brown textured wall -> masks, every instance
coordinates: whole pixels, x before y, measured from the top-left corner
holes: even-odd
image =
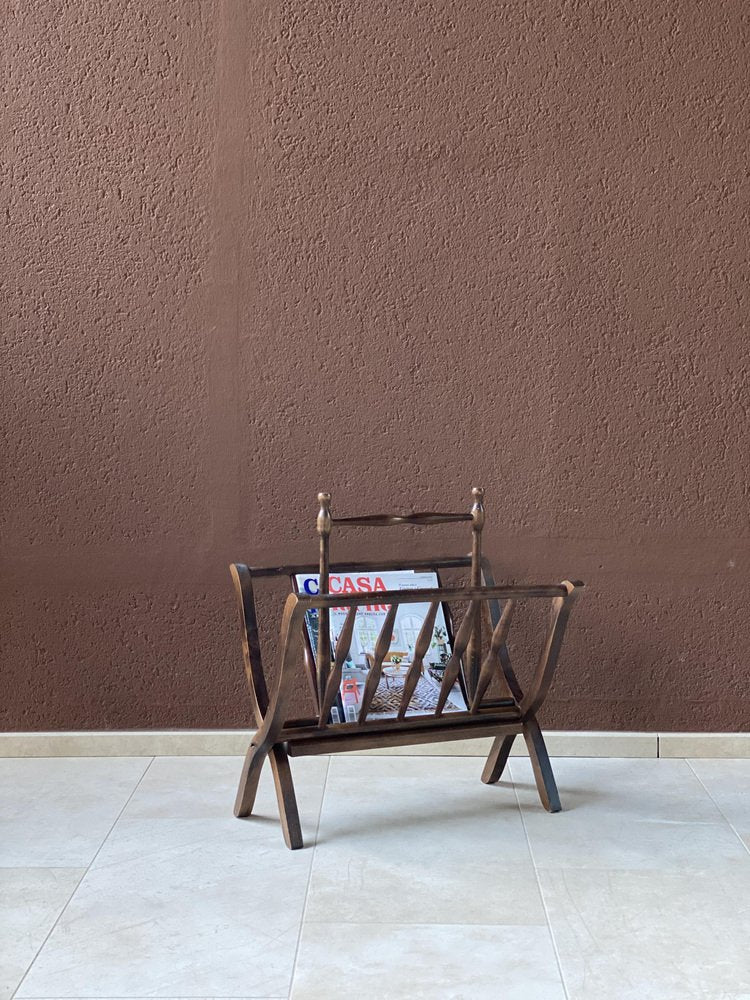
[[[45,4],[12,3],[5,31],[8,115],[3,330],[8,359],[2,402],[4,480],[1,725],[10,729],[244,725],[248,720],[226,562],[305,557],[314,552],[315,492],[330,487],[337,511],[466,506],[469,486],[481,482],[488,494],[487,546],[501,577],[521,580],[578,576],[588,581],[544,721],[556,727],[732,729],[748,724],[748,299],[748,18],[744,2],[507,3],[353,1],[349,3],[59,0]],[[378,543],[390,551],[421,552],[430,536],[396,532]],[[343,535],[337,552],[352,556],[357,539]]]

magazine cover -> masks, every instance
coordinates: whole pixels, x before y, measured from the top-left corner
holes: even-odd
[[[400,570],[375,573],[330,574],[329,593],[372,593],[374,603],[358,608],[349,655],[343,666],[339,697],[331,711],[331,723],[357,721],[363,691],[375,645],[389,606],[377,603],[378,591],[437,588],[439,583],[436,573]],[[418,635],[429,610],[429,603],[402,605],[398,608],[389,650],[383,662],[381,678],[368,713],[368,719],[397,717],[406,674],[411,664]],[[451,654],[449,634],[442,606],[437,611],[431,644],[424,658],[421,674],[412,696],[407,716],[430,714],[436,707],[444,670]],[[346,618],[348,608],[331,608],[330,615],[332,654]],[[318,609],[312,609],[304,616],[313,658],[317,651],[318,625]],[[295,576],[296,588],[301,595],[318,595],[318,574]],[[466,710],[467,706],[458,681],[451,692],[444,708],[445,713]]]

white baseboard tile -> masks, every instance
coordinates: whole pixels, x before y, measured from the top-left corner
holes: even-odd
[[[252,734],[252,730],[135,730],[131,731],[107,731],[0,733],[0,757],[118,756],[244,756]],[[556,757],[708,758],[713,757],[750,758],[750,733],[661,733],[598,731],[545,731],[545,739],[550,755]],[[492,740],[483,738],[423,745],[348,752],[358,755],[487,756]],[[511,756],[527,756],[523,738],[519,736],[514,744]]]
[[[659,756],[671,758],[750,758],[750,732],[745,733],[659,733]]]
[[[0,733],[0,757],[111,756],[243,756],[251,738],[251,730],[144,730],[140,731],[111,731]],[[592,757],[658,757],[658,736],[654,733],[622,732],[547,731],[544,736],[551,756]],[[353,752],[359,754],[451,756],[487,756],[492,740],[486,738]],[[526,750],[523,738],[519,736],[514,743],[512,755],[525,756]],[[716,750],[711,754],[689,752],[689,756],[710,756],[720,752]],[[744,754],[736,753],[731,755],[748,755],[748,749],[746,745]],[[714,734],[719,741],[723,734]]]
[[[108,731],[0,733],[0,757],[157,756],[230,756],[245,755],[253,730],[135,730],[131,731]]]

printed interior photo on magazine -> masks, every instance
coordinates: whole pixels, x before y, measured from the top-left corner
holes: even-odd
[[[439,584],[437,573],[401,570],[352,575],[331,573],[329,581],[329,593],[349,593],[372,592],[373,603],[359,609],[356,615],[350,652],[342,668],[342,680],[339,695],[331,710],[331,723],[357,722],[363,692],[376,642],[388,610],[388,605],[377,604],[377,595],[380,591],[437,588]],[[380,681],[366,719],[393,718],[398,715],[405,677],[411,663],[418,635],[429,610],[429,603],[400,605],[396,616],[389,650],[384,659]],[[449,631],[442,606],[437,611],[431,644],[424,658],[420,677],[411,698],[407,716],[431,714],[436,707],[444,671],[451,654]],[[346,619],[347,608],[333,608],[330,612],[331,656]],[[312,608],[305,616],[307,636],[314,661],[317,650],[318,628],[318,610]],[[318,574],[296,575],[294,582],[299,595],[318,595]],[[464,711],[468,708],[458,680],[450,692],[444,712]]]

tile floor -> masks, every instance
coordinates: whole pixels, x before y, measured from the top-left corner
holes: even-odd
[[[342,756],[292,761],[308,850],[289,852],[282,841],[270,777],[265,773],[255,818],[239,822],[230,815],[241,760],[210,757],[1,759],[0,767],[0,998],[288,998],[295,1000],[485,1000],[750,1000],[750,760],[560,759],[553,761],[566,812],[550,817],[538,803],[528,760],[514,758],[499,786],[480,784],[481,759],[468,757]]]

